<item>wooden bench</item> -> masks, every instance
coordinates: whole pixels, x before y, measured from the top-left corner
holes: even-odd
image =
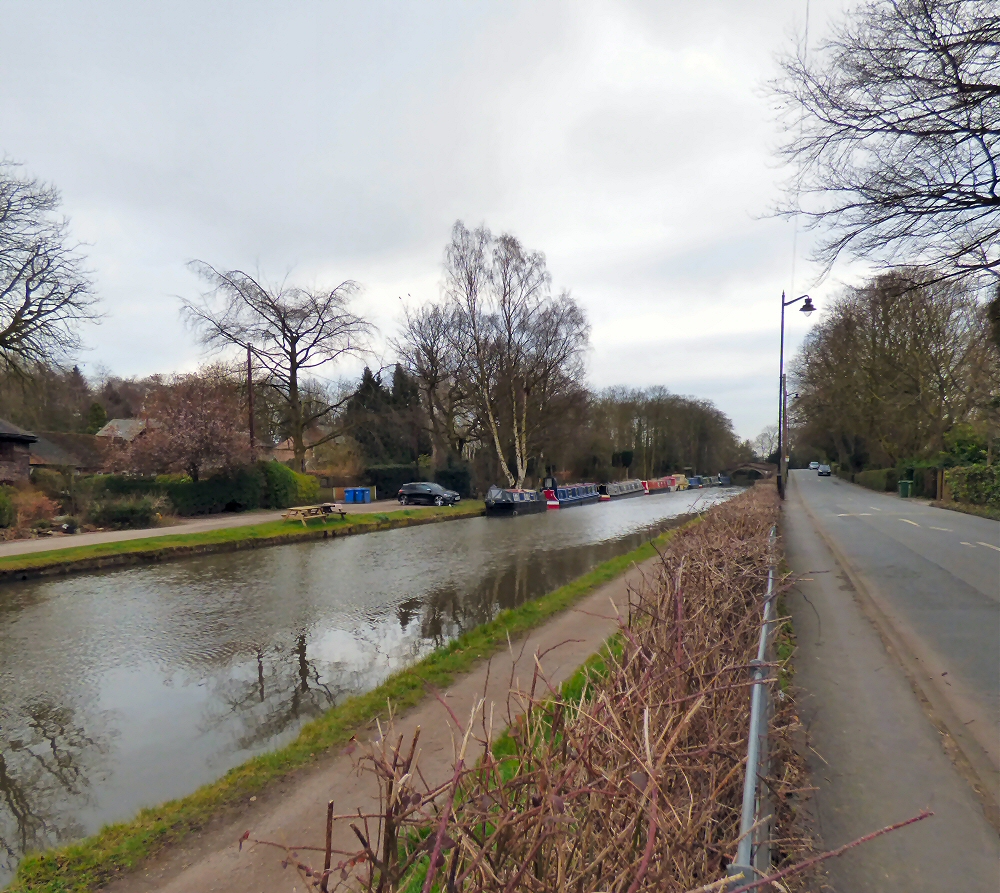
[[[305,527],[307,519],[320,517],[325,522],[327,518],[337,514],[342,518],[346,517],[346,512],[335,503],[325,503],[317,505],[293,507],[288,509],[282,516],[284,520],[300,520]]]

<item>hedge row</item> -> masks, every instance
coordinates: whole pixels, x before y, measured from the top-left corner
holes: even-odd
[[[365,477],[367,485],[376,487],[376,497],[381,498],[392,498],[404,484],[427,479],[427,475],[411,464],[369,465],[365,470]],[[436,471],[433,476],[433,481],[446,488],[454,490],[464,498],[472,495],[472,481],[470,469],[466,464],[456,462]]]
[[[101,483],[106,495],[122,497],[145,495],[167,497],[179,515],[194,515],[262,508],[285,508],[291,505],[314,503],[319,497],[319,483],[314,476],[297,473],[278,462],[271,461],[225,471],[211,476],[205,480],[193,481],[183,476],[167,475],[150,478],[134,478],[117,475],[102,476]]]
[[[948,469],[945,473],[945,479],[953,497],[957,501],[1000,508],[1000,465],[991,465],[979,464]]]

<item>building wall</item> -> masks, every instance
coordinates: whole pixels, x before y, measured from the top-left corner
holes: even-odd
[[[28,444],[20,442],[0,440],[0,483],[18,483],[28,481],[30,468],[30,456]]]

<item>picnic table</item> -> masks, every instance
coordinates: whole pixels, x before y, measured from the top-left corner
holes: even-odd
[[[319,517],[325,522],[327,518],[337,514],[342,518],[346,517],[346,513],[341,507],[334,503],[324,503],[319,505],[291,507],[281,516],[286,520],[300,520],[305,527],[307,519]]]

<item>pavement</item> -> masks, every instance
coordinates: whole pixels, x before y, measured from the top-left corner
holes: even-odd
[[[66,535],[59,534],[35,539],[16,540],[0,543],[0,557],[4,557],[104,543],[199,532],[228,528],[236,528],[278,520],[282,517],[284,510],[255,510],[241,513],[227,513],[187,519],[180,519],[166,526],[136,530],[104,531]],[[396,500],[382,500],[374,503],[342,505],[349,514],[363,514],[398,510],[400,506]]]
[[[798,650],[794,659],[800,714],[809,734],[808,760],[817,789],[812,806],[822,849],[830,849],[930,808],[933,817],[884,836],[827,863],[830,888],[841,893],[1000,890],[1000,843],[997,812],[1000,745],[1000,523],[883,495],[805,470],[792,472],[782,525],[787,562],[798,580],[786,600],[794,624]]]
[[[108,885],[106,893],[190,893],[195,890],[218,893],[248,893],[302,890],[302,883],[292,869],[282,870],[283,851],[252,842],[258,838],[302,847],[321,844],[327,801],[334,800],[337,813],[368,812],[377,805],[377,784],[372,773],[358,774],[355,761],[366,752],[365,740],[353,754],[342,752],[321,756],[316,765],[267,788],[243,808],[214,823],[136,871]],[[626,611],[628,587],[637,585],[655,569],[658,557],[633,567],[627,574],[604,585],[503,652],[458,678],[442,696],[463,723],[481,697],[485,703],[476,725],[492,716],[492,731],[497,734],[508,726],[508,691],[530,687],[538,654],[547,679],[554,688],[566,679],[617,630],[616,610]],[[434,698],[427,698],[398,718],[392,733],[409,741],[420,726],[420,772],[430,785],[443,783],[452,777],[454,742],[446,708]],[[357,851],[357,841],[344,822],[337,822],[332,839],[334,850]],[[482,748],[471,742],[467,762],[478,760]],[[251,841],[239,848],[237,839],[249,829]]]

